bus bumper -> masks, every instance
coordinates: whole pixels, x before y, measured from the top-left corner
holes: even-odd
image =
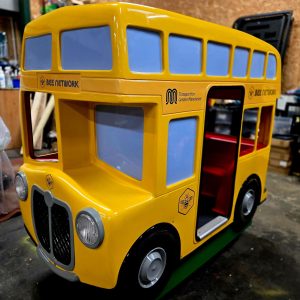
[[[67,280],[72,282],[76,282],[79,281],[79,277],[73,272],[68,271],[60,269],[55,265],[50,260],[45,254],[41,246],[39,244],[37,247],[37,253],[41,260],[47,265],[50,270],[59,276]]]

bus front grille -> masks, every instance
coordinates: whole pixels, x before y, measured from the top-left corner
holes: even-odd
[[[49,253],[50,253],[50,241],[49,220],[49,210],[44,200],[44,195],[37,191],[34,191],[33,200],[33,214],[35,223],[35,227],[38,239],[45,250]]]
[[[37,237],[41,245],[47,253],[47,256],[55,263],[69,270],[73,268],[74,257],[73,252],[73,237],[71,220],[72,220],[70,211],[66,204],[52,197],[51,192],[45,192],[34,186],[32,194],[32,205],[34,224]]]
[[[53,249],[53,253],[56,259],[66,265],[69,265],[71,261],[71,244],[69,219],[68,214],[65,208],[56,204],[54,204],[51,209],[52,213],[51,212],[52,220],[52,233]]]

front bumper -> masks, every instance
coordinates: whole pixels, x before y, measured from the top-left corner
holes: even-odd
[[[49,268],[52,271],[59,276],[67,280],[72,282],[76,282],[79,281],[79,277],[73,272],[60,269],[60,268],[52,263],[45,253],[40,245],[38,245],[37,248],[37,253],[40,258]]]

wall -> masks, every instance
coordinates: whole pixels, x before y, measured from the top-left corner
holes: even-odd
[[[292,28],[290,42],[286,54],[283,69],[283,81],[282,92],[300,86],[300,64],[298,61],[298,56],[300,53],[300,0],[288,0],[290,1],[278,0],[274,1],[270,0],[200,0],[179,0],[175,1],[171,0],[127,0],[127,2],[137,3],[151,6],[170,10],[223,25],[231,27],[235,20],[241,16],[269,12],[284,10],[294,10],[294,22]],[[31,4],[34,11],[33,15],[38,15],[37,0],[31,0]],[[92,0],[90,1],[99,3],[104,2],[114,2],[111,0]]]
[[[34,19],[40,16],[41,14],[41,9],[40,0],[30,0],[30,7],[31,15],[31,19]]]

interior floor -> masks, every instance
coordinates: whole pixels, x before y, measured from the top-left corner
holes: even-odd
[[[198,216],[197,224],[197,228],[199,228],[208,223],[214,219],[218,216],[216,213],[210,212],[212,213],[208,213],[204,215],[204,214]]]

